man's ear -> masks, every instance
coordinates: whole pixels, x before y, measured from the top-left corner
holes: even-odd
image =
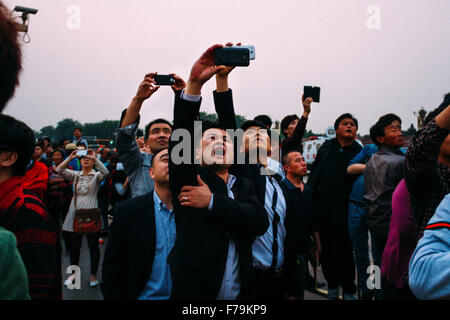
[[[154,181],[155,175],[155,171],[153,167],[151,167],[149,171],[150,175],[150,176]]]
[[[376,138],[378,143],[380,144],[384,144],[385,140],[385,139],[384,135],[383,137],[378,137]]]
[[[18,156],[17,152],[13,152],[8,151],[0,153],[0,167],[8,168],[12,166],[17,161],[18,157]]]

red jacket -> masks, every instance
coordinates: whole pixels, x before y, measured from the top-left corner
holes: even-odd
[[[29,291],[31,299],[62,300],[61,258],[59,244],[59,238],[56,231],[56,227],[50,219],[46,209],[41,200],[35,195],[29,191],[24,189],[24,177],[12,177],[0,184],[0,226],[14,233],[17,239],[17,247],[20,253],[28,274]]]
[[[48,169],[45,164],[35,160],[33,166],[29,169],[27,171],[24,177],[24,189],[30,190],[30,191],[38,196],[42,199],[47,189],[49,176],[48,175]]]

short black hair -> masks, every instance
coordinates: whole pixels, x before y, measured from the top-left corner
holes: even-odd
[[[168,150],[168,148],[164,148],[158,151],[154,154],[153,155],[152,159],[151,160],[151,167],[155,166],[154,165],[154,160],[157,156],[158,154],[166,150]]]
[[[217,122],[213,122],[208,120],[202,120],[202,136],[204,132],[210,129],[218,129],[226,131],[227,129],[226,127],[221,124]]]
[[[23,176],[34,152],[35,146],[35,137],[32,129],[30,128],[24,123],[10,116],[0,114],[0,153],[2,148],[7,151],[13,151],[18,153],[17,161],[12,166],[14,176]]]
[[[42,140],[43,142],[46,141],[51,145],[52,143],[50,138],[48,137],[44,137]]]
[[[352,119],[355,123],[357,130],[358,128],[358,121],[353,115],[349,113],[344,113],[346,114],[343,114],[336,119],[334,126],[336,132],[342,120],[346,119],[347,118]]]
[[[264,123],[260,122],[261,121],[251,120],[247,120],[241,125],[241,129],[245,132],[247,130],[251,127],[259,127],[259,128],[267,130],[267,128]]]
[[[281,159],[282,163],[283,166],[288,164],[288,158],[290,154],[294,152],[298,152],[303,156],[302,152],[298,150],[292,149],[288,151],[283,154]]]
[[[37,143],[36,142],[35,147],[40,147],[44,152],[44,143],[45,142],[41,141]]]
[[[147,140],[150,134],[150,130],[153,125],[155,124],[162,123],[166,124],[170,126],[171,130],[173,130],[173,125],[167,120],[160,118],[158,119],[156,119],[147,124],[145,128],[145,140]]]
[[[258,115],[252,120],[258,121],[264,124],[270,128],[271,126],[272,128],[272,123],[273,123],[271,118],[267,115]]]
[[[293,115],[289,115],[283,118],[280,125],[281,132],[284,136],[285,134],[284,130],[287,130],[289,126],[289,124],[293,121],[297,119],[300,120],[298,116],[294,114]]]
[[[56,152],[62,153],[61,154],[63,158],[64,159],[66,155],[65,151],[63,149],[59,148],[55,149],[51,154],[52,158],[53,156]]]
[[[15,26],[15,22],[11,19],[8,8],[0,1],[0,71],[0,114],[8,102],[13,96],[17,85],[19,84],[19,76],[22,69],[22,54],[18,39],[18,33]]]
[[[113,162],[120,162],[119,160],[119,156],[117,152],[110,152],[112,151],[108,152],[107,157],[110,163]]]
[[[384,137],[385,135],[385,128],[395,121],[399,121],[401,125],[401,119],[396,115],[392,113],[384,115],[380,117],[376,124],[371,127],[370,132],[370,136],[372,140],[375,145],[379,146],[380,144],[377,139],[379,137]]]
[[[424,125],[427,125],[430,121],[434,119],[444,110],[450,105],[450,92],[444,96],[444,99],[440,106],[434,110],[429,113],[424,121]]]
[[[299,152],[303,154],[303,145],[301,142],[300,144],[296,141],[293,139],[287,138],[282,141],[281,148],[282,152],[282,156],[286,155],[291,152]]]
[[[78,130],[82,133],[84,131],[79,127],[75,127],[72,132],[75,132],[73,131]]]

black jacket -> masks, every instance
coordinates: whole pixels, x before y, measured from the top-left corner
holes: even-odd
[[[103,294],[105,300],[136,300],[144,289],[152,271],[156,242],[156,233],[153,192],[148,194],[118,203],[115,210],[114,219],[110,227],[110,233],[105,251],[102,272],[102,280],[101,287]]]
[[[320,178],[325,165],[327,164],[328,158],[332,147],[339,144],[338,140],[335,138],[325,142],[319,149],[315,160],[313,164],[311,169],[311,173],[308,179],[308,184],[310,187],[313,194],[313,201],[316,196],[316,191],[317,184]],[[342,167],[346,170],[348,162],[363,148],[354,140],[351,146],[345,148],[349,154],[348,157],[350,160]],[[352,183],[355,182],[349,176],[347,186],[348,192],[350,192]],[[327,179],[333,179],[333,177],[324,177]]]
[[[268,219],[263,206],[259,203],[253,184],[247,180],[238,178],[232,188],[235,199],[229,198],[225,182],[213,172],[207,168],[194,165],[194,152],[190,153],[190,163],[175,164],[173,148],[178,144],[171,140],[169,144],[170,159],[169,166],[170,186],[174,201],[174,209],[177,231],[177,235],[174,247],[168,258],[172,276],[172,298],[178,300],[197,300],[201,299],[212,300],[216,299],[223,279],[228,252],[229,240],[234,240],[239,260],[240,290],[239,299],[248,299],[252,297],[252,243],[258,235],[264,234],[268,227]],[[178,201],[178,196],[182,187],[186,185],[197,185],[197,177],[198,173],[209,187],[214,196],[213,208],[210,212],[205,209],[182,207]],[[191,133],[189,138],[193,147],[194,143],[194,120],[198,118],[200,102],[190,102],[182,99],[176,93],[174,112],[174,131],[181,128],[186,129]]]
[[[283,195],[286,201],[286,215],[284,225],[286,230],[286,234],[284,256],[284,263],[283,267],[285,271],[283,275],[286,282],[286,291],[289,296],[294,296],[298,294],[298,288],[292,279],[298,279],[297,268],[295,268],[296,258],[297,254],[303,252],[302,244],[306,235],[303,231],[304,227],[302,217],[303,212],[300,212],[297,201],[294,195],[288,196],[287,190],[282,187],[281,181],[278,181],[283,191]],[[230,168],[230,172],[239,177],[243,177],[251,181],[255,184],[259,200],[263,204],[265,203],[266,187],[266,175],[261,175],[261,166],[257,164],[249,164],[247,161],[246,164],[235,164]],[[236,124],[234,107],[232,97],[232,90],[221,93],[214,92],[214,98],[216,111],[218,115],[219,123],[229,129],[236,129]],[[297,132],[296,138],[298,138],[300,132],[304,131],[307,119],[302,118],[301,127]],[[239,152],[236,148],[235,152]],[[308,212],[305,216],[309,216]]]

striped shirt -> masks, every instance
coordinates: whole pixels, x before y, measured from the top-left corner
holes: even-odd
[[[61,272],[61,259],[59,247],[59,238],[56,231],[56,227],[50,219],[49,215],[42,201],[35,195],[29,191],[23,189],[23,177],[12,177],[0,184],[0,225],[16,235],[17,247],[25,266],[27,270],[30,298],[36,300],[62,300]]]

